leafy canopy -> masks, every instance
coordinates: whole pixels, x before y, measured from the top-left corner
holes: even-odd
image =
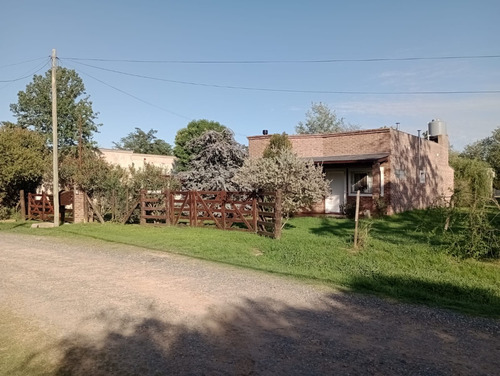
[[[331,133],[337,133],[356,130],[360,128],[358,125],[345,124],[344,118],[338,118],[334,110],[332,110],[326,105],[321,102],[317,103],[312,103],[311,108],[306,114],[306,122],[299,122],[295,129],[298,134],[308,134]]]
[[[233,180],[237,184],[244,190],[266,190],[274,191],[281,188],[283,195],[283,213],[287,217],[305,207],[309,207],[313,204],[322,200],[330,193],[330,189],[329,184],[326,180],[321,166],[317,166],[310,160],[305,160],[300,158],[288,148],[280,152],[276,152],[275,156],[269,158],[247,159],[241,169],[238,171]]]
[[[184,128],[180,129],[177,133],[175,139],[174,155],[177,157],[176,166],[176,171],[183,171],[187,170],[191,156],[196,154],[200,151],[200,147],[195,145],[188,146],[188,143],[192,140],[200,136],[208,130],[221,131],[227,128],[226,127],[217,122],[204,119],[199,120],[193,120]]]
[[[280,153],[285,150],[292,150],[292,144],[289,139],[287,134],[283,132],[282,134],[274,134],[270,137],[270,141],[264,150],[263,155],[264,158],[271,158],[276,156]]]
[[[185,188],[191,190],[220,190],[233,191],[239,188],[233,181],[233,177],[237,170],[242,166],[247,154],[245,147],[234,140],[233,133],[228,129],[224,129],[220,132],[211,130],[207,131],[200,136],[190,141],[187,146],[192,150],[200,150],[192,156],[188,166],[188,170],[180,174],[181,179]]]
[[[80,133],[79,129],[81,124],[82,140],[84,144],[91,144],[93,133],[98,131],[99,124],[94,123],[98,114],[93,111],[91,102],[86,94],[84,85],[82,80],[74,70],[59,67],[56,74],[57,90],[58,136],[58,146],[75,146],[78,142]],[[26,90],[18,92],[18,103],[9,106],[17,120],[18,125],[23,128],[29,128],[41,133],[45,136],[47,144],[52,145],[52,110],[51,87],[51,69],[44,76],[34,75],[32,82],[27,85]]]
[[[173,151],[171,145],[165,141],[156,137],[157,130],[150,129],[147,133],[136,127],[134,132],[129,133],[126,137],[121,138],[119,142],[115,142],[113,143],[116,148],[122,150],[129,150],[137,153],[163,155],[172,155]]]
[[[500,189],[500,126],[493,131],[491,136],[478,141],[472,144],[466,146],[462,156],[468,158],[478,159],[487,162],[492,167],[495,172],[494,188]]]
[[[15,126],[11,123],[0,125],[0,206],[12,207],[18,202],[19,196],[19,190],[34,191],[41,181],[45,170],[48,166],[48,153],[43,136],[32,131]]]

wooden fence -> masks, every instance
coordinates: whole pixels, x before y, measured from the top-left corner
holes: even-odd
[[[254,232],[275,238],[280,238],[282,225],[281,202],[281,191],[273,192],[253,192],[249,193],[241,192],[213,191],[153,191],[141,190],[140,201],[136,206],[140,204],[141,213],[140,218],[140,224],[155,223],[162,223],[170,225],[186,224],[192,226],[212,225],[221,230],[234,230]]]
[[[28,193],[27,202],[28,200],[27,209],[27,219],[32,220],[37,220],[46,221],[53,220],[54,216],[53,196],[43,192],[39,194]],[[61,193],[59,197],[60,205],[61,224],[66,221],[71,222],[73,219],[74,204],[73,193],[72,191],[66,191]],[[66,208],[66,206],[71,206],[71,208]]]

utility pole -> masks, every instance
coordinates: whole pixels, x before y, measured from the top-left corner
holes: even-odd
[[[53,143],[53,195],[54,217],[54,226],[57,227],[59,226],[59,185],[58,162],[58,145],[57,122],[57,101],[56,78],[57,67],[56,62],[56,49],[52,49],[52,121]]]

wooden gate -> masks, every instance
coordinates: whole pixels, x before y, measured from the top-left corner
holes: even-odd
[[[54,218],[53,196],[43,192],[39,194],[28,193],[28,220],[36,220],[47,221]]]
[[[28,193],[28,203],[27,207],[28,213],[27,218],[30,220],[53,221],[54,217],[53,195],[46,194],[44,191],[40,194]],[[74,198],[73,191],[64,191],[59,194],[60,210],[60,217],[61,223],[68,222],[72,222],[74,218]],[[65,206],[71,206],[68,208]]]
[[[262,235],[278,238],[281,236],[281,192],[238,192],[216,191],[166,191],[162,192],[142,190],[140,203],[141,211],[141,224],[153,223],[160,224],[164,223],[174,225],[183,224],[194,226],[212,225],[221,230],[234,230],[256,232]]]

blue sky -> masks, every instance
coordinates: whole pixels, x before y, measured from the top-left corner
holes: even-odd
[[[265,128],[271,133],[293,133],[297,123],[303,120],[312,102],[324,102],[348,122],[368,129],[395,125],[398,121],[403,131],[416,134],[418,129],[425,130],[429,121],[438,117],[446,122],[452,145],[459,150],[466,144],[488,136],[500,123],[500,93],[458,94],[397,94],[393,93],[452,91],[500,91],[500,58],[424,60],[354,61],[324,63],[290,62],[339,59],[358,60],[385,58],[444,57],[500,55],[500,0],[384,1],[257,0],[249,1],[127,1],[41,1],[3,0],[0,28],[0,47],[3,59],[0,63],[0,81],[30,76],[14,82],[0,82],[0,120],[14,121],[8,105],[17,102],[17,93],[31,81],[32,73],[41,68],[55,47],[62,66],[76,70],[83,79],[102,127],[95,138],[101,147],[108,147],[138,127],[144,130],[155,129],[158,137],[172,144],[177,130],[186,126],[190,120],[203,118],[220,122],[233,130],[239,142],[247,144],[246,136],[257,135]],[[135,63],[122,60],[174,61],[288,61],[279,63],[251,64]],[[216,87],[209,85],[298,91],[293,92],[233,89]],[[156,78],[148,79],[110,72],[103,69]],[[38,74],[49,69],[47,64]],[[191,82],[186,84],[171,81]]]

